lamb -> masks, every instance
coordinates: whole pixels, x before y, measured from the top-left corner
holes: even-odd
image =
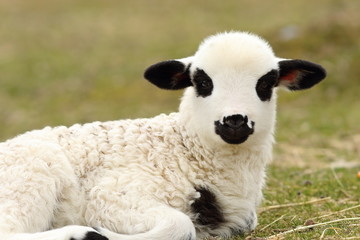
[[[320,82],[326,75],[324,68],[317,64],[302,60],[283,59],[276,57],[268,43],[258,36],[243,32],[229,32],[207,37],[193,56],[175,60],[162,61],[151,66],[145,71],[144,77],[158,87],[164,89],[185,89],[178,112],[159,115],[153,118],[90,123],[68,127],[62,126],[31,131],[0,144],[0,240],[143,240],[147,239],[166,240],[192,240],[215,236],[228,237],[253,231],[257,224],[256,210],[262,199],[266,165],[271,161],[276,108],[276,94],[279,87],[295,90],[307,89]]]

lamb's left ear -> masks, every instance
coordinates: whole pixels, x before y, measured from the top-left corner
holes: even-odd
[[[192,86],[190,75],[190,69],[192,57],[182,59],[165,61],[154,64],[147,68],[143,76],[152,83],[160,88],[165,89],[175,90],[182,89],[187,87]]]
[[[303,60],[281,60],[278,62],[279,66],[279,86],[284,86],[291,90],[297,90],[306,89],[310,88],[319,82],[326,77],[326,70],[320,65],[310,62]]]

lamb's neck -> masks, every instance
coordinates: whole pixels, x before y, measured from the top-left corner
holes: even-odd
[[[257,206],[260,204],[262,197],[261,190],[264,186],[265,172],[265,168],[271,157],[271,152],[262,152],[244,148],[230,151],[218,151],[210,150],[203,146],[202,146],[200,151],[194,148],[188,148],[191,153],[197,161],[193,164],[197,164],[200,167],[195,170],[198,172],[193,172],[191,176],[196,176],[195,179],[190,178],[193,182],[194,186],[208,187],[215,195],[220,196],[224,200],[223,204],[228,204],[227,200],[231,201],[235,199],[251,199],[252,204]],[[190,138],[191,145],[186,146],[201,146],[197,137]],[[253,186],[254,189],[247,187],[243,186]]]
[[[253,147],[250,145],[243,144],[237,145],[230,145],[226,144],[219,146],[210,147],[202,142],[200,138],[195,134],[187,130],[185,125],[180,127],[180,132],[184,146],[188,149],[190,155],[204,166],[204,171],[202,174],[212,173],[209,176],[209,183],[214,185],[221,184],[222,180],[231,182],[236,185],[243,184],[240,180],[239,174],[240,175],[245,172],[251,172],[255,175],[259,174],[263,174],[266,164],[269,163],[272,157],[272,141],[267,141],[270,144]],[[215,176],[216,179],[211,179]]]

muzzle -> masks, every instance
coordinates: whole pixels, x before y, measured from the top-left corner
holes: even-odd
[[[215,121],[215,131],[226,143],[233,144],[240,144],[246,141],[250,135],[254,133],[254,127],[255,123],[253,121],[249,121],[247,116],[239,115],[241,114],[238,114],[229,116],[223,118],[222,122],[220,121]]]

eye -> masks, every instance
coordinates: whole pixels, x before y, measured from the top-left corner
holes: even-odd
[[[273,87],[273,84],[270,83],[265,81],[263,81],[259,84],[259,88],[264,90],[269,89]]]
[[[261,77],[258,81],[256,87],[256,91],[259,97],[262,101],[270,101],[272,94],[273,88],[277,85],[278,77],[278,71],[274,69],[269,72]]]
[[[207,79],[203,79],[199,84],[199,87],[203,89],[207,89],[212,88],[212,82]]]
[[[274,79],[266,79],[268,80],[259,81],[259,86],[258,84],[259,89],[264,90],[269,90],[273,88],[273,86],[274,88],[276,84],[276,80]]]
[[[198,68],[194,74],[193,79],[194,86],[197,93],[197,96],[206,97],[211,95],[213,88],[213,84],[212,80],[203,70],[199,69]]]

